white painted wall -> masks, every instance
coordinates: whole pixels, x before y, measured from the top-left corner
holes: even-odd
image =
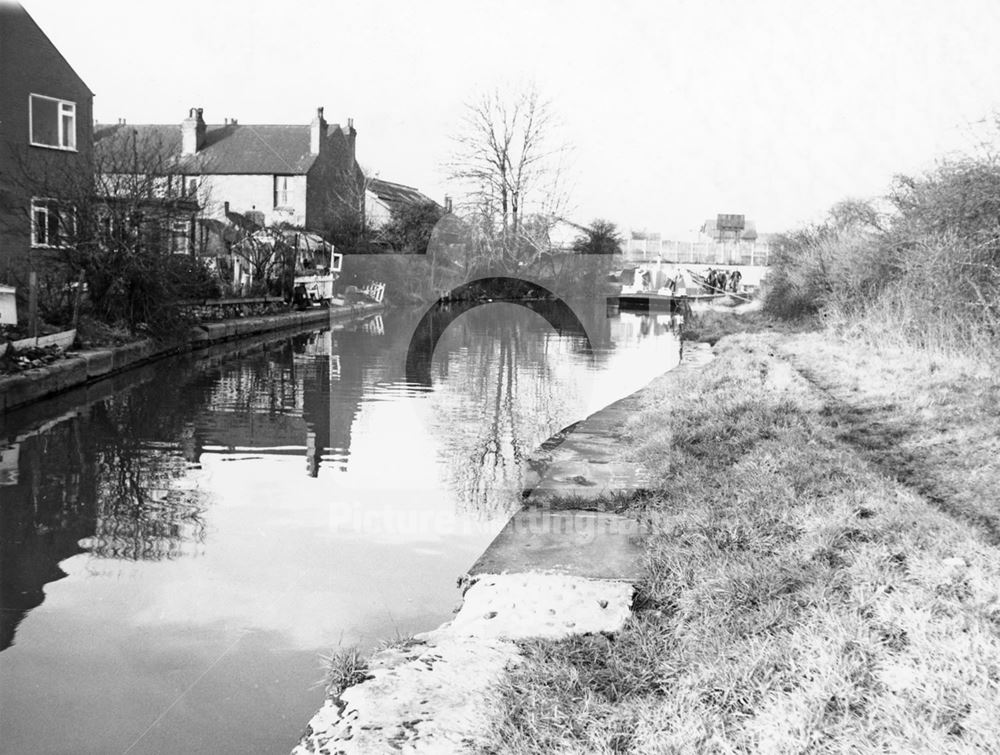
[[[13,286],[0,285],[0,324],[11,325],[17,323],[16,300],[15,294],[16,290]]]
[[[269,225],[284,221],[296,225],[304,225],[306,209],[306,175],[289,176],[289,211],[274,209],[274,175],[250,175],[209,175],[202,178],[199,193],[199,200],[205,208],[206,216],[222,219],[225,202],[229,201],[230,211],[243,213],[255,210],[264,213],[265,223]]]
[[[373,192],[366,189],[365,194],[365,208],[366,218],[372,227],[377,228],[381,228],[390,220],[391,214],[388,206]]]

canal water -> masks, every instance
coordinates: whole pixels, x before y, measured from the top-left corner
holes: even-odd
[[[449,619],[460,597],[455,580],[476,560],[518,504],[525,456],[556,431],[649,382],[678,362],[679,344],[668,316],[594,313],[583,330],[537,307],[492,303],[462,312],[438,311],[432,341],[413,337],[421,312],[396,311],[336,329],[320,329],[220,347],[210,353],[166,360],[7,418],[0,432],[0,619],[0,751],[7,753],[286,753],[323,699],[319,654],[354,645],[370,650],[381,640],[428,630]],[[411,342],[425,345],[424,372],[414,380]]]

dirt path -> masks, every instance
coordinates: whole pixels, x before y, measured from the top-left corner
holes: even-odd
[[[819,351],[813,337],[775,337],[774,354],[785,361],[822,396],[824,407],[822,414],[838,439],[855,449],[881,473],[903,485],[946,514],[973,525],[990,545],[1000,545],[1000,507],[994,495],[1000,481],[1000,468],[996,454],[983,450],[996,447],[1000,430],[995,404],[983,403],[984,394],[991,395],[991,379],[956,376],[959,383],[979,382],[978,389],[952,390],[946,397],[941,392],[939,369],[915,370],[910,379],[889,387],[877,378],[868,379],[855,351],[829,344]],[[927,410],[936,404],[940,411]]]

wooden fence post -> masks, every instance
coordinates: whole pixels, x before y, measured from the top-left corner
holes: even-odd
[[[79,315],[85,276],[83,271],[81,270],[78,277],[75,293],[72,320],[72,329],[77,330],[79,326]]]
[[[37,338],[38,334],[38,283],[36,271],[30,271],[29,276],[29,329],[30,337]]]

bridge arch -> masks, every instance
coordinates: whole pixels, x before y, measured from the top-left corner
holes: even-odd
[[[594,350],[589,333],[573,309],[562,299],[543,286],[531,282],[532,287],[543,293],[546,298],[542,300],[521,300],[503,299],[505,293],[525,283],[522,279],[500,276],[477,279],[457,286],[445,296],[450,302],[444,305],[441,299],[429,308],[424,314],[411,337],[406,357],[405,374],[408,384],[428,387],[432,386],[431,365],[434,351],[441,336],[450,324],[463,314],[477,307],[491,303],[504,302],[524,307],[541,315],[558,333],[568,332],[585,337],[590,352]],[[466,296],[474,292],[479,298],[467,300]]]

